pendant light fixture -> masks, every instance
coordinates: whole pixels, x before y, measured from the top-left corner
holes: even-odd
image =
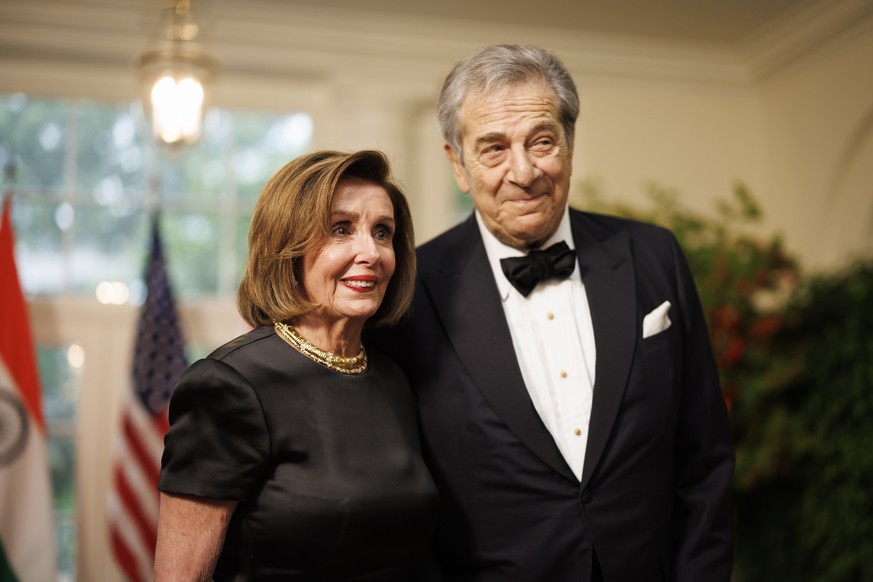
[[[196,143],[201,134],[208,87],[217,72],[217,63],[204,49],[198,41],[202,31],[195,19],[192,0],[165,0],[158,30],[149,47],[136,59],[135,64],[143,90],[143,106],[152,128],[153,136],[160,143],[179,148]]]

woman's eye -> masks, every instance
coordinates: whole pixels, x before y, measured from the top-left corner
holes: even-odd
[[[378,240],[387,241],[391,240],[393,234],[391,230],[387,228],[378,228],[374,233],[374,237]]]
[[[345,226],[341,225],[337,225],[333,227],[332,231],[334,235],[338,235],[338,236],[350,234],[350,233],[349,229]]]

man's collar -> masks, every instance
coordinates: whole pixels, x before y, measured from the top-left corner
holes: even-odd
[[[497,284],[501,299],[505,301],[512,286],[504,275],[500,263],[501,258],[526,256],[527,251],[520,250],[500,242],[487,228],[480,214],[475,210],[476,220],[485,248],[488,259]],[[575,249],[570,222],[568,206],[565,206],[562,218],[555,232],[542,244],[540,248],[545,248],[564,240],[571,249]],[[574,281],[581,281],[577,267],[569,278]]]

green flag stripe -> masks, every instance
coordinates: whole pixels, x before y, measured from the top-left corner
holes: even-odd
[[[6,556],[4,548],[2,543],[0,543],[0,582],[19,582]]]

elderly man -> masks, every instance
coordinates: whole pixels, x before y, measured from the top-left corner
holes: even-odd
[[[558,59],[540,48],[502,45],[484,48],[459,63],[446,79],[439,101],[439,118],[446,142],[445,151],[460,189],[471,196],[476,210],[470,218],[418,249],[418,280],[413,317],[390,336],[391,350],[408,375],[417,396],[424,450],[441,495],[441,520],[434,546],[435,563],[445,580],[556,582],[729,581],[731,572],[732,528],[728,489],[734,463],[727,418],[697,293],[675,237],[660,227],[568,209],[574,133],[579,103],[574,81]]]

